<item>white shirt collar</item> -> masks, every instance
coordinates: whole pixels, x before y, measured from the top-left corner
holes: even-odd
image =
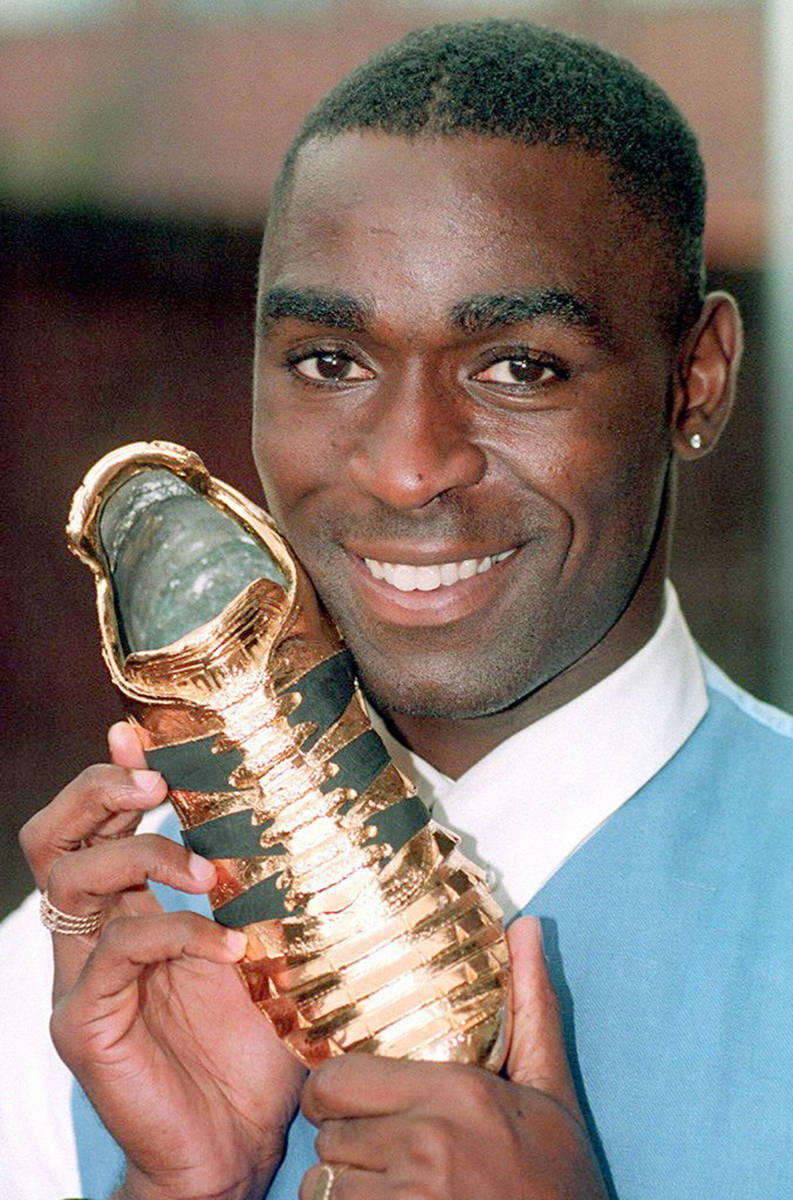
[[[393,758],[412,780],[440,824],[449,826],[461,835],[463,851],[491,873],[495,897],[508,919],[521,909],[583,842],[648,781],[680,748],[708,710],[707,692],[698,654],[671,583],[667,583],[664,617],[651,639],[618,669],[567,704],[507,739],[454,782],[408,751],[376,723]]]

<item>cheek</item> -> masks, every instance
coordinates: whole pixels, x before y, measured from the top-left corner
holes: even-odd
[[[309,419],[303,414],[275,411],[263,404],[256,404],[253,432],[253,455],[270,510],[278,520],[285,520],[305,499],[326,488],[333,479],[339,477],[344,458],[336,432],[315,413]]]
[[[643,430],[620,423],[615,427],[604,427],[581,448],[572,467],[574,475],[570,485],[576,489],[573,502],[574,535],[583,551],[599,559],[604,554],[631,561],[645,557],[652,543],[661,513],[668,465],[668,452],[661,423],[649,425]]]
[[[666,473],[668,448],[663,417],[631,420],[631,414],[617,411],[613,418],[602,412],[596,417],[582,405],[565,412],[552,412],[543,423],[537,422],[529,438],[519,438],[510,444],[507,468],[531,490],[544,498],[566,526],[573,553],[589,553],[596,544],[654,528]],[[637,416],[643,407],[636,403]]]

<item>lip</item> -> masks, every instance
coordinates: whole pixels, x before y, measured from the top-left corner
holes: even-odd
[[[510,557],[493,565],[483,573],[431,591],[418,590],[403,592],[383,580],[375,580],[362,560],[364,556],[347,548],[346,553],[352,569],[352,578],[362,604],[376,619],[395,625],[412,626],[438,626],[460,620],[493,603],[502,589],[514,562],[519,558],[521,546]],[[446,546],[442,552],[433,554],[413,552],[408,556],[405,552],[392,549],[385,555],[381,546],[375,554],[368,546],[365,557],[417,566],[462,560],[503,552],[491,549],[475,554],[468,549],[455,559]]]

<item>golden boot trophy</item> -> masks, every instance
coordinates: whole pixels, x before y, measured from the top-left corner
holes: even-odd
[[[94,571],[102,651],[113,680],[127,700],[150,766],[164,774],[187,846],[214,861],[219,879],[210,897],[216,921],[245,931],[249,945],[239,967],[254,1001],[289,1048],[308,1066],[349,1050],[501,1068],[508,1038],[508,953],[499,911],[477,868],[460,853],[457,837],[436,824],[373,730],[355,680],[354,664],[293,553],[262,510],[208,473],[197,455],[168,442],[130,444],[106,455],[89,472],[73,500],[67,530],[70,548]]]

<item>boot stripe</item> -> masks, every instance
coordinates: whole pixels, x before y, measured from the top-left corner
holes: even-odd
[[[187,847],[201,855],[212,859],[231,858],[259,858],[272,855],[276,856],[284,853],[284,847],[279,844],[263,850],[261,839],[264,830],[271,822],[256,825],[254,812],[249,809],[219,817],[182,832],[182,838]]]
[[[216,922],[227,927],[237,928],[272,918],[282,919],[291,915],[285,907],[286,892],[276,886],[277,874],[270,876],[256,884],[227,903],[215,909],[213,915]]]
[[[382,741],[374,730],[369,729],[333,754],[332,760],[339,768],[338,773],[322,785],[322,791],[327,792],[340,788],[353,788],[361,797],[380,772],[391,761]],[[341,808],[342,813],[349,808],[353,801],[349,801]]]
[[[229,775],[242,764],[242,756],[236,748],[217,754],[211,752],[217,736],[213,735],[196,741],[149,750],[146,754],[147,765],[152,769],[161,772],[170,790],[217,792],[230,791]]]
[[[416,795],[405,797],[371,816],[367,823],[376,827],[376,835],[367,844],[389,844],[394,854],[421,829],[429,823],[430,815],[425,805]]]
[[[295,726],[308,721],[316,726],[316,730],[303,741],[301,747],[305,751],[309,750],[330,727],[340,718],[347,708],[354,691],[355,672],[352,658],[348,650],[344,650],[319,664],[296,681],[286,694],[297,690],[302,697],[301,702],[288,718],[290,725]]]
[[[299,917],[304,911],[302,907],[287,909],[284,904],[288,894],[276,886],[277,873],[254,885],[214,911],[214,919],[225,926],[236,927],[269,920]],[[377,831],[367,844],[389,845],[394,854],[429,822],[429,812],[417,796],[408,796],[372,816],[369,822]],[[213,857],[231,857],[237,854],[221,855],[214,849],[198,851]],[[182,834],[186,841],[195,830]],[[283,846],[275,849],[283,853]],[[191,840],[188,845],[196,849]],[[263,854],[260,847],[257,855]]]

